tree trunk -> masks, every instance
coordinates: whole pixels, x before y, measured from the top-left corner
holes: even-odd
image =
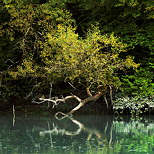
[[[68,114],[72,114],[76,111],[78,110],[87,103],[93,101],[94,102],[98,100],[102,94],[103,93],[99,92],[97,94],[93,96],[89,96],[89,97],[83,100],[81,100],[79,104],[77,105],[79,106],[77,106],[71,110]]]

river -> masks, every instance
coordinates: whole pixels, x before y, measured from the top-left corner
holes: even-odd
[[[116,116],[94,115],[88,115],[74,116],[71,118],[66,118],[62,120],[57,120],[54,116],[36,115],[20,115],[16,116],[10,115],[0,115],[0,154],[38,154],[36,153],[44,154],[81,154],[79,153],[88,154],[123,154],[127,153],[131,154],[136,154],[140,153],[145,154],[154,154],[154,116],[147,116],[136,118],[132,118],[128,116],[114,117]]]

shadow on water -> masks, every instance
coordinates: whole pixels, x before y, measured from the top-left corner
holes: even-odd
[[[154,116],[149,116],[143,117],[139,119],[133,120],[129,117],[123,116],[125,117],[116,118],[113,116],[91,115],[74,116],[73,118],[67,118],[62,120],[58,120],[53,117],[39,116],[16,116],[14,120],[12,115],[8,116],[0,116],[0,131],[0,153],[5,154],[9,153],[16,154],[28,153],[55,154],[68,153],[75,154],[81,153],[94,154],[106,154],[119,153],[123,154],[128,153],[154,153]]]

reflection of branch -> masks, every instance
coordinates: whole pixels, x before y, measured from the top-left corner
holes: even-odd
[[[105,127],[105,131],[104,129],[105,135],[108,127],[108,120],[107,123]]]
[[[50,142],[52,148],[53,146],[52,137],[50,133]],[[50,126],[48,121],[48,128],[50,132]]]
[[[64,135],[73,136],[77,135],[81,133],[83,126],[84,128],[83,124],[78,121],[74,119],[70,118],[72,122],[78,126],[79,128],[75,131],[68,131],[64,129],[60,129],[56,126],[53,124],[53,129],[51,130],[46,131],[42,131],[39,133],[42,137],[43,136],[46,134],[56,134],[56,135],[60,134]]]
[[[78,129],[75,131],[68,131],[64,129],[61,129],[56,126],[53,124],[53,128],[51,131],[50,129],[45,131],[41,131],[39,132],[40,136],[44,136],[45,134],[54,135],[58,135],[58,134],[70,136],[74,136],[78,135],[83,131],[87,133],[88,133],[87,141],[90,141],[92,137],[92,135],[95,135],[97,138],[99,143],[101,142],[99,142],[101,139],[101,133],[97,130],[85,127],[84,124],[83,124],[77,120],[71,117],[68,117],[74,124],[78,126]]]
[[[28,130],[26,133],[27,136],[29,136],[30,140],[33,144],[35,147],[40,148],[40,143],[36,143],[33,138],[33,137],[29,132]]]
[[[109,145],[112,143],[112,128],[111,126],[110,136]]]

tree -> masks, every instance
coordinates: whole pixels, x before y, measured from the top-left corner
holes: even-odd
[[[36,66],[43,66],[43,62],[42,62],[40,57],[40,53],[42,49],[42,44],[46,43],[46,33],[50,31],[50,32],[56,28],[58,24],[69,25],[72,21],[71,17],[68,11],[67,11],[63,2],[59,3],[55,1],[51,1],[42,3],[40,0],[33,0],[29,1],[25,0],[11,0],[7,1],[5,0],[1,0],[0,6],[1,4],[0,29],[0,56],[1,84],[2,92],[4,95],[7,94],[6,98],[7,97],[16,93],[14,89],[19,92],[26,93],[30,89],[25,85],[30,85],[36,82],[37,76],[34,72],[36,72],[38,67]],[[16,74],[17,70],[20,70],[21,74]],[[24,67],[24,71],[22,70],[22,66]]]
[[[47,78],[52,81],[61,80],[70,82],[76,85],[80,84],[85,85],[88,91],[89,97],[83,100],[82,100],[76,96],[70,96],[63,99],[57,99],[53,100],[40,98],[42,102],[46,101],[50,101],[55,104],[60,101],[64,102],[66,99],[74,97],[79,101],[79,105],[68,113],[73,113],[85,104],[85,103],[98,100],[101,95],[105,96],[107,88],[117,87],[120,85],[120,81],[118,77],[118,70],[124,70],[128,68],[132,67],[136,68],[138,65],[134,63],[131,57],[127,57],[126,59],[121,59],[118,55],[122,52],[126,52],[125,48],[126,46],[116,38],[113,34],[109,35],[101,35],[99,28],[95,27],[88,31],[86,38],[82,38],[77,34],[75,32],[76,29],[71,27],[65,27],[59,24],[57,31],[47,34],[48,40],[48,46],[45,45],[43,49],[41,54],[42,60],[45,65],[42,71]],[[93,96],[92,95],[89,90],[90,88],[96,91],[96,87],[98,87],[98,93]]]
[[[148,71],[153,72],[154,59],[153,58],[153,52],[154,48],[153,41],[154,34],[153,29],[154,25],[153,21],[154,17],[153,10],[154,8],[152,0],[143,0],[145,1],[137,0],[100,0],[92,1],[94,0],[84,1],[80,0],[76,1],[71,0],[69,6],[70,6],[70,11],[73,15],[76,20],[78,27],[78,31],[83,31],[79,33],[82,35],[86,33],[88,28],[91,24],[98,23],[102,33],[114,33],[115,35],[120,37],[120,40],[127,44],[127,52],[120,55],[123,57],[129,55],[133,56],[136,63],[140,63],[140,67],[137,73],[132,71],[127,72],[127,76],[120,74],[124,77],[121,78],[126,78],[129,80],[129,73],[137,82],[139,73],[140,71],[140,75],[144,78],[148,78],[148,82],[145,84],[153,85],[153,79],[151,81],[151,75],[149,76],[142,72],[147,70],[147,74],[149,74]],[[130,81],[133,86],[137,89],[135,93],[138,95],[140,95],[139,89],[141,88],[141,83],[139,86]],[[124,91],[127,91],[128,88],[124,81],[123,86]],[[135,90],[130,88],[128,94]],[[148,90],[152,89],[150,93],[153,93],[153,86]],[[142,89],[144,89],[144,85],[142,83]],[[147,90],[145,89],[144,93],[145,94]]]
[[[35,79],[35,82],[44,82],[44,84],[53,82],[57,83],[62,82],[68,82],[76,86],[80,85],[86,87],[89,97],[84,100],[79,99],[78,97],[73,95],[69,98],[75,97],[79,102],[79,108],[89,101],[96,101],[102,94],[106,100],[105,94],[108,88],[112,89],[112,87],[119,87],[121,83],[119,77],[119,71],[120,73],[131,67],[136,68],[138,65],[134,63],[132,58],[126,51],[130,46],[130,44],[126,45],[123,41],[128,42],[123,39],[121,39],[116,36],[118,33],[115,29],[109,29],[113,27],[113,22],[108,30],[104,30],[102,23],[105,21],[97,20],[101,24],[97,24],[93,19],[89,26],[86,22],[81,25],[87,30],[81,37],[78,32],[78,23],[75,23],[67,7],[69,4],[76,3],[75,1],[67,1],[63,0],[55,1],[51,0],[47,1],[35,0],[28,1],[14,0],[1,0],[1,12],[7,15],[2,19],[0,27],[1,31],[0,35],[2,44],[0,51],[3,58],[1,60],[2,72],[1,70],[2,78],[2,83],[6,85],[7,90],[9,86],[13,91],[16,84],[11,85],[13,80],[21,86],[22,85],[26,86],[28,80],[30,81],[29,86]],[[103,3],[107,1],[90,1],[89,5],[86,3],[81,1],[77,1],[80,9],[82,8],[91,13],[92,17],[97,16],[99,12],[103,17],[107,14],[101,11],[102,7],[114,15],[114,10],[112,13],[112,7],[117,8],[116,3],[121,4],[120,8],[127,7],[122,2],[114,2],[114,5],[110,5],[111,1]],[[96,5],[101,4],[95,11],[99,11],[92,14],[93,6],[98,6]],[[91,94],[90,89],[95,90],[95,95]],[[105,18],[107,21],[113,19],[109,16]],[[51,102],[57,102],[57,100],[52,100],[49,98]],[[86,21],[91,20],[86,17]],[[105,32],[110,32],[107,34],[103,33]],[[118,7],[119,12],[122,13]],[[120,23],[117,18],[118,24]],[[22,90],[27,88],[23,87]]]

